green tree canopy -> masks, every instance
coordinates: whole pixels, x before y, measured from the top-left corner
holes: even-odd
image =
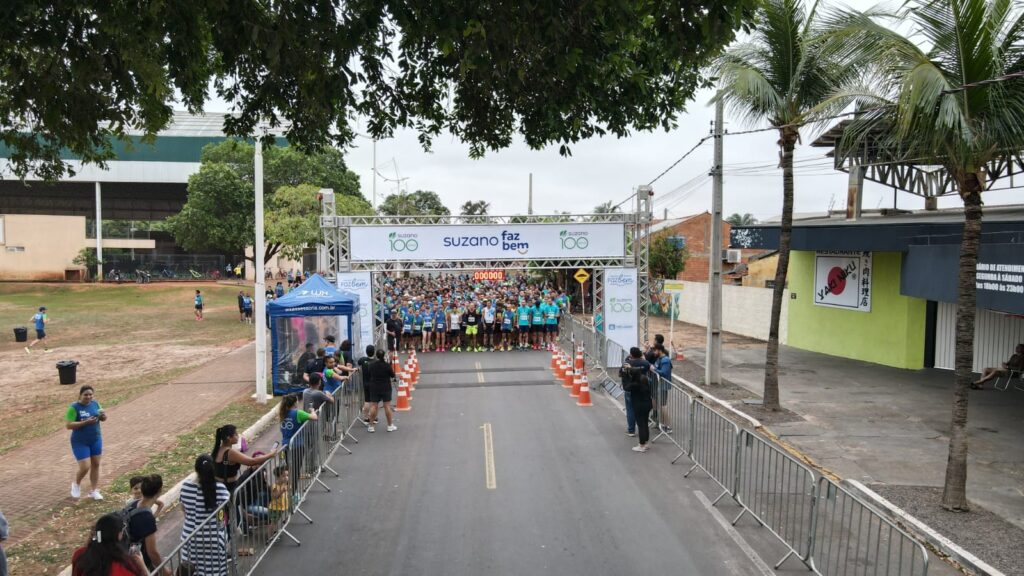
[[[460,215],[469,217],[463,220],[468,223],[487,223],[490,221],[487,217],[490,209],[490,203],[482,200],[478,201],[466,201],[460,208]]]
[[[424,146],[445,129],[470,145],[471,155],[508,146],[517,131],[532,148],[561,143],[562,154],[569,154],[568,145],[590,136],[671,127],[696,90],[710,83],[701,69],[751,17],[755,0],[667,0],[656,2],[613,0],[520,3],[488,0],[429,3],[406,1],[325,2],[307,6],[290,2],[181,0],[142,4],[84,0],[69,2],[24,1],[5,3],[0,19],[0,140],[9,147],[15,173],[23,177],[34,165],[40,175],[56,179],[68,169],[60,158],[63,148],[89,163],[112,158],[111,140],[136,128],[151,136],[168,124],[175,104],[197,113],[203,109],[210,87],[238,113],[225,123],[230,136],[251,136],[259,121],[288,122],[284,134],[295,146],[315,150],[330,144],[343,147],[353,141],[355,117],[368,118],[367,131],[376,138],[388,137],[400,126],[417,130]]]
[[[321,237],[319,227],[320,204],[317,195],[320,188],[334,188],[339,215],[372,214],[372,209],[359,193],[358,176],[349,171],[337,150],[327,149],[317,154],[307,155],[289,147],[271,146],[264,151],[265,261],[280,253],[290,258],[300,258],[303,248],[317,243]],[[187,200],[181,212],[167,220],[167,227],[179,245],[189,251],[240,254],[255,242],[253,159],[254,146],[244,142],[231,140],[204,147],[200,170],[189,178]]]
[[[650,273],[652,277],[671,279],[675,279],[677,275],[685,269],[685,264],[688,257],[688,253],[685,247],[679,247],[665,234],[654,237],[649,248],[649,261]]]
[[[757,219],[752,214],[748,213],[741,214],[737,213],[733,213],[725,220],[734,226],[749,226],[757,223]]]
[[[392,216],[449,215],[450,211],[441,201],[437,193],[430,191],[417,190],[411,193],[398,193],[390,195],[378,206],[378,211],[381,215]]]

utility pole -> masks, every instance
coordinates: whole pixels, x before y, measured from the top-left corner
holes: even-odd
[[[267,402],[266,377],[266,306],[264,264],[264,249],[265,245],[264,232],[263,162],[262,145],[261,137],[257,136],[255,144],[254,165],[255,205],[255,241],[253,246],[255,267],[254,274],[255,310],[256,400],[263,405]]]
[[[533,215],[533,196],[532,177],[532,173],[529,173],[528,196],[528,215]]]
[[[706,345],[706,367],[705,382],[709,385],[721,385],[721,329],[722,307],[722,218],[723,174],[723,136],[724,106],[720,98],[716,103],[714,129],[714,165],[712,170],[713,182],[711,226],[711,240],[709,252],[709,302]]]

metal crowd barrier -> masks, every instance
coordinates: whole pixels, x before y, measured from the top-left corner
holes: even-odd
[[[657,409],[656,418],[658,434],[652,438],[652,442],[664,437],[671,441],[681,452],[673,459],[673,463],[681,457],[690,451],[692,397],[678,385],[657,375],[657,390],[652,390],[654,405]]]
[[[809,566],[820,576],[840,576],[864,574],[891,574],[903,576],[925,576],[928,570],[928,552],[921,543],[882,516],[870,505],[826,477],[821,477],[818,481],[815,516]]]
[[[683,476],[687,477],[698,468],[703,471],[722,488],[723,492],[713,500],[713,505],[726,495],[735,496],[736,477],[738,469],[737,456],[737,444],[739,436],[739,427],[699,399],[691,402],[691,438],[689,455],[694,464]]]
[[[673,382],[665,401],[661,404],[660,391],[651,387],[660,415],[668,416],[667,422],[657,422],[660,433],[653,439],[668,437],[680,450],[673,463],[685,454],[694,463],[685,476],[700,468],[723,489],[714,502],[729,494],[742,508],[733,525],[748,513],[789,549],[775,567],[794,555],[819,576],[873,575],[926,576],[928,568],[927,550],[924,545],[884,517],[881,513],[852,493],[825,477],[819,477],[814,471],[770,441],[738,425],[702,399],[695,398]],[[610,376],[621,364],[622,348],[570,315],[572,339],[587,342],[588,360],[606,369]]]
[[[223,558],[223,566],[228,567],[230,563],[230,556],[227,544],[227,534],[225,530],[224,515],[230,505],[230,501],[221,504],[210,514],[197,525],[192,533],[178,544],[174,550],[163,557],[163,561],[150,572],[150,576],[160,576],[168,572],[174,576],[199,576],[196,561],[201,557],[205,560],[204,565],[208,562],[219,565],[218,559]],[[211,535],[216,535],[212,542]]]
[[[748,513],[790,549],[775,565],[776,569],[794,553],[804,564],[808,563],[813,535],[813,524],[816,482],[813,471],[761,437],[747,430],[741,430],[739,440],[739,458],[735,499],[744,508],[733,521],[734,525]]]

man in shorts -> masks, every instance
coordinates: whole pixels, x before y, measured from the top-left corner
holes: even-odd
[[[467,346],[467,350],[473,352],[478,352],[483,350],[478,344],[478,331],[481,318],[477,309],[477,304],[471,302],[462,317],[464,328],[465,341]]]
[[[541,308],[543,304],[540,300],[535,305],[531,307],[531,317],[532,319],[531,334],[532,345],[534,350],[539,350],[542,342],[545,331],[544,320],[544,314]]]
[[[197,289],[195,292],[194,301],[195,316],[197,321],[203,320],[203,298],[201,294],[201,291]]]
[[[48,321],[48,317],[46,313],[47,309],[45,306],[39,308],[37,313],[32,316],[31,321],[33,322],[36,333],[36,337],[25,349],[26,353],[31,353],[31,348],[40,342],[44,341],[46,337],[45,326]],[[50,350],[44,343],[44,352],[49,354]]]
[[[543,306],[543,312],[545,320],[545,344],[549,350],[553,348],[557,339],[558,327],[559,307],[554,304],[550,296],[548,296],[547,300]]]
[[[484,307],[482,312],[483,320],[483,331],[484,347],[491,351],[497,348],[497,342],[498,332],[495,331],[496,315],[496,307],[493,300],[488,299],[484,303]]]
[[[518,341],[519,345],[519,349],[526,349],[528,346],[528,339],[530,331],[531,311],[530,307],[526,306],[525,301],[521,300],[517,309],[518,327],[519,337]]]
[[[386,322],[387,347],[389,352],[393,353],[397,353],[400,349],[403,325],[402,320],[397,309],[392,309]]]
[[[462,342],[460,341],[461,335],[460,326],[461,328],[462,314],[457,304],[449,311],[449,343],[450,341],[452,351],[458,352],[461,351]]]

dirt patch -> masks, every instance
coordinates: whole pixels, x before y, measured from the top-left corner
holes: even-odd
[[[1008,575],[1024,576],[1024,530],[1006,521],[976,504],[971,503],[972,511],[968,513],[950,512],[940,507],[942,488],[938,487],[875,484],[870,487],[891,502],[978,557]]]

